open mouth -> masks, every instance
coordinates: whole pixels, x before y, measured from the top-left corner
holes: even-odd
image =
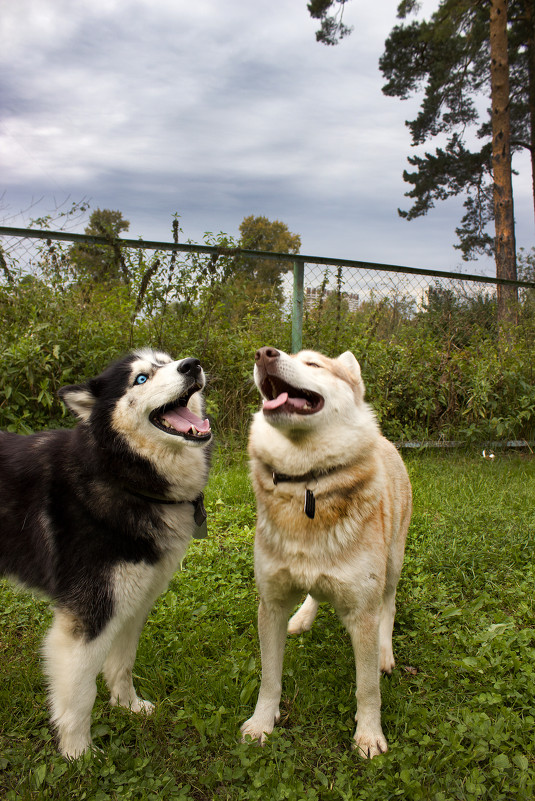
[[[265,398],[262,412],[267,413],[283,412],[289,414],[310,415],[318,412],[324,407],[324,398],[316,392],[292,386],[277,376],[267,375],[261,385],[261,390]]]
[[[150,414],[149,419],[154,426],[168,434],[181,437],[187,440],[200,442],[209,440],[211,436],[210,424],[207,418],[203,420],[192,412],[187,406],[189,400],[195,392],[203,388],[197,382],[185,393],[177,399],[155,410]]]

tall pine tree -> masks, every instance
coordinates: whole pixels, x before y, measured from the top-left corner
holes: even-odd
[[[404,21],[419,8],[418,0],[401,0],[397,15],[404,22],[394,27],[387,40],[379,65],[387,81],[383,89],[385,94],[403,99],[423,91],[419,112],[415,119],[407,122],[414,146],[421,146],[439,137],[443,142],[431,152],[407,158],[414,170],[404,172],[404,180],[413,187],[405,194],[414,202],[410,210],[398,210],[408,221],[426,214],[438,201],[454,196],[464,196],[464,214],[456,231],[463,258],[468,259],[483,253],[495,255],[497,277],[514,278],[516,274],[514,258],[514,228],[511,197],[507,201],[510,210],[504,215],[505,170],[511,174],[511,154],[526,147],[531,155],[535,206],[535,2],[529,0],[439,0],[437,10],[429,20]],[[337,42],[335,25],[343,5],[340,0],[317,0],[308,9],[333,31],[331,44]],[[501,19],[499,69],[491,54],[491,27],[495,29]],[[511,299],[511,291],[500,292],[500,307]],[[481,115],[482,103],[486,98],[490,113]],[[504,82],[507,75],[510,83],[504,102]],[[494,233],[488,227],[493,221],[497,227]],[[317,15],[311,11],[313,5],[317,5]]]
[[[385,43],[385,52],[380,61],[380,68],[388,81],[383,90],[386,94],[403,98],[423,88],[424,95],[417,117],[408,123],[414,146],[421,145],[438,136],[446,137],[446,146],[435,148],[435,152],[407,158],[416,171],[405,171],[403,178],[414,187],[406,195],[414,200],[412,209],[398,212],[409,220],[427,213],[436,201],[463,194],[465,212],[457,231],[464,259],[472,258],[479,253],[494,254],[497,278],[516,279],[516,270],[511,157],[515,150],[526,147],[533,153],[534,138],[532,97],[535,78],[533,67],[533,0],[446,0],[442,0],[429,21],[416,21],[396,26]],[[516,293],[514,289],[500,287],[498,293],[499,316],[502,322],[514,320]],[[403,19],[416,8],[415,0],[406,0],[399,5],[398,14]],[[490,100],[489,112],[482,121],[476,101],[485,98]],[[475,133],[470,148],[467,143],[469,132]],[[494,237],[488,230],[494,220]]]
[[[511,123],[509,106],[510,100],[507,27],[507,0],[491,0],[490,23],[491,100],[493,194],[495,225],[495,258],[500,277],[512,279],[517,278],[511,162]],[[517,288],[506,285],[498,285],[498,311],[499,321],[506,329],[508,324],[516,322],[517,302]]]

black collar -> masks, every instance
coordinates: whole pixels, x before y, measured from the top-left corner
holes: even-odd
[[[312,471],[302,475],[291,475],[278,473],[266,464],[267,469],[271,472],[274,486],[282,482],[307,483],[313,480],[317,482],[319,478],[329,475],[339,470],[339,465],[325,470]],[[304,508],[304,512],[309,519],[314,519],[316,503],[313,489],[305,487]]]
[[[324,470],[312,471],[302,475],[291,475],[278,473],[269,466],[266,465],[268,470],[271,472],[274,485],[283,482],[294,482],[296,483],[303,482],[307,483],[312,480],[316,481],[320,478],[324,477],[341,469],[337,466]]]
[[[169,504],[178,505],[188,503],[192,504],[194,507],[194,519],[197,526],[199,526],[206,520],[207,516],[203,501],[204,499],[204,494],[200,493],[194,500],[175,500],[161,497],[153,494],[145,493],[141,493],[127,487],[122,487],[126,492],[147,502],[157,504]]]
[[[196,503],[193,501],[187,501],[170,499],[159,496],[155,494],[149,493],[143,493],[139,492],[127,487],[122,487],[125,491],[134,496],[142,499],[150,503],[169,504]]]
[[[310,472],[304,475],[296,476],[278,473],[270,468],[269,468],[272,474],[273,484],[276,485],[280,482],[303,482],[307,484],[311,479],[316,480],[320,476],[332,471],[320,472]],[[307,517],[314,520],[315,514],[315,498],[313,490],[306,487],[305,490],[304,507],[304,511]]]

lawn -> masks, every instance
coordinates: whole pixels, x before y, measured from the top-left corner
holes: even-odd
[[[122,709],[110,709],[102,683],[93,715],[93,738],[98,749],[73,763],[65,762],[56,752],[49,724],[38,647],[51,617],[46,603],[0,582],[0,669],[0,796],[8,801],[36,799],[126,799],[178,801],[261,799],[375,800],[532,799],[535,795],[535,639],[534,629],[535,457],[504,453],[487,462],[480,454],[409,453],[405,458],[413,485],[415,506],[398,598],[394,643],[397,666],[391,678],[382,678],[383,726],[389,745],[388,753],[367,763],[350,750],[355,711],[353,658],[348,637],[330,608],[323,606],[311,632],[288,640],[283,681],[282,721],[264,748],[238,743],[238,727],[251,713],[258,689],[260,664],[256,625],[256,597],[253,572],[254,505],[243,454],[223,452],[217,456],[208,489],[209,539],[193,542],[183,564],[152,613],[142,636],[136,666],[139,693],[158,704],[152,718],[137,717]]]

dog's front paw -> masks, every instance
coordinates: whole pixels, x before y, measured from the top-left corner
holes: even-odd
[[[379,728],[379,732],[367,731],[359,731],[358,726],[354,736],[354,740],[352,747],[362,758],[369,759],[386,752],[388,748],[386,739]]]
[[[154,711],[155,705],[149,701],[137,698],[135,702],[130,705],[130,708],[132,712],[145,714],[150,716]]]
[[[90,736],[82,733],[67,732],[59,735],[59,751],[65,759],[74,760],[80,757],[87,751],[93,747],[92,741]]]
[[[135,713],[140,713],[148,715],[152,714],[155,708],[154,704],[148,701],[139,698],[133,693],[133,697],[126,699],[124,696],[120,697],[114,696],[110,697],[110,704],[113,706],[120,706],[127,709]]]
[[[249,736],[253,741],[257,741],[263,746],[266,736],[270,734],[273,730],[275,725],[280,718],[280,714],[277,709],[277,713],[268,717],[258,715],[254,715],[243,724],[240,729],[242,736],[241,741],[246,742]]]

